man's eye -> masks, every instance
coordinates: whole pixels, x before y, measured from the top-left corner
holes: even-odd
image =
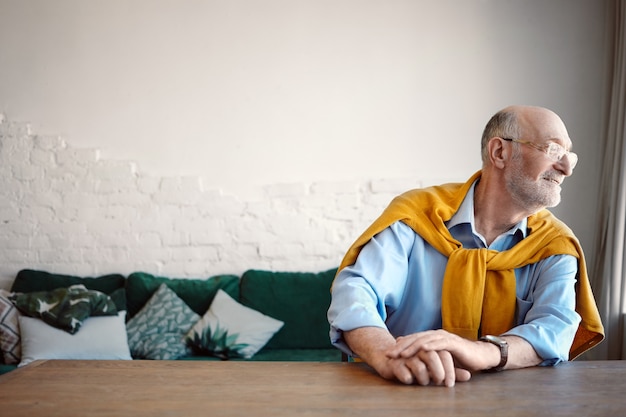
[[[548,153],[552,155],[559,156],[561,156],[565,154],[565,149],[560,146],[556,144],[552,143],[554,144],[550,144],[548,148]]]

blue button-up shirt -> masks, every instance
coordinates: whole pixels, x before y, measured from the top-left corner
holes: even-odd
[[[344,268],[338,275],[333,286],[331,304],[328,312],[331,342],[349,355],[353,354],[342,338],[342,332],[368,326],[385,327],[396,337],[422,331],[442,328],[441,309],[442,283],[448,259],[432,247],[403,222],[396,222],[372,238],[362,249],[354,265]],[[543,365],[551,365],[568,360],[569,353],[580,319],[575,310],[575,286],[578,264],[575,257],[568,255],[556,255],[515,270],[517,302],[516,311],[516,326],[502,335],[517,335],[529,342],[543,360]],[[463,244],[463,248],[487,248],[499,251],[508,250],[527,236],[527,218],[522,221],[487,245],[485,239],[476,231],[474,223],[474,184],[470,189],[458,211],[446,224],[452,236]]]

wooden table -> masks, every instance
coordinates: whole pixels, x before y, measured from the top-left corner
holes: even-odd
[[[382,379],[363,363],[252,362],[162,361],[39,361],[0,377],[0,415],[4,417],[70,416],[152,416],[290,416],[482,416],[626,416],[626,361],[571,362],[552,368],[534,368],[491,374],[475,374],[470,382],[458,383],[454,388],[407,386]]]

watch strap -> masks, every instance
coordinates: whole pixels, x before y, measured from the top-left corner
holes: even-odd
[[[503,339],[497,336],[487,335],[480,338],[479,340],[493,344],[499,347],[501,356],[500,363],[496,366],[487,370],[489,372],[497,372],[502,371],[508,360],[508,343]]]

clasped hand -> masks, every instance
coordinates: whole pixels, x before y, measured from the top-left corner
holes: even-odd
[[[480,351],[481,347],[475,342],[463,338],[443,330],[432,330],[413,334],[397,338],[395,345],[385,352],[386,358],[378,365],[377,370],[385,379],[396,379],[404,384],[437,385],[454,386],[456,381],[464,382],[471,378],[471,372],[488,367]]]

